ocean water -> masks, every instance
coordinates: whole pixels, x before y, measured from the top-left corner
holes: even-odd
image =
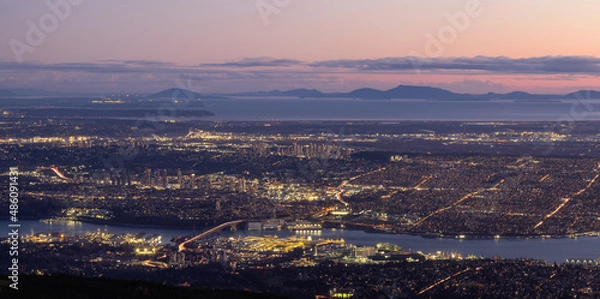
[[[553,101],[534,102],[514,101],[457,101],[391,100],[326,99],[270,98],[233,98],[229,99],[203,99],[203,109],[208,110],[216,114],[215,116],[204,118],[208,120],[237,121],[246,120],[264,121],[275,120],[402,120],[477,121],[571,121],[600,120],[600,100],[584,100],[568,99]]]

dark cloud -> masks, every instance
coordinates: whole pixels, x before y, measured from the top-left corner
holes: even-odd
[[[43,64],[26,62],[28,63],[19,63],[8,61],[0,61],[0,69],[5,70],[10,70],[20,72],[37,72],[41,71],[66,72],[105,73],[110,73],[114,74],[125,73],[131,73],[150,72],[154,70],[166,71],[170,68],[144,65],[138,65],[120,61],[107,61],[95,63],[65,63]]]
[[[33,72],[44,71],[73,72],[123,74],[124,73],[164,73],[205,72],[222,73],[227,72],[222,70],[216,70],[217,67],[262,67],[266,66],[275,67],[283,67],[302,64],[301,61],[289,59],[279,59],[253,58],[238,61],[219,64],[204,64],[197,66],[178,65],[173,63],[158,61],[134,60],[101,60],[96,62],[84,63],[60,63],[48,64],[29,62],[23,63],[19,63],[12,61],[0,61],[0,70],[8,71],[7,70],[20,72],[35,71]]]
[[[0,62],[0,71],[27,72],[51,71],[119,74],[128,73],[190,73],[217,74],[216,78],[226,78],[233,75],[226,70],[227,68],[244,69],[248,76],[255,77],[260,71],[251,69],[255,67],[273,67],[264,71],[272,73],[318,73],[387,72],[408,73],[416,71],[424,71],[446,73],[467,72],[490,73],[523,74],[555,74],[572,75],[576,74],[595,75],[600,75],[600,58],[588,56],[552,56],[528,58],[489,57],[478,56],[474,57],[440,58],[392,57],[377,59],[353,60],[331,60],[308,63],[302,61],[290,59],[248,58],[233,62],[205,64],[194,66],[179,65],[169,62],[137,60],[105,60],[88,63],[65,63],[45,64],[29,62],[21,63],[6,60]],[[285,67],[302,65],[312,67],[312,69],[294,70]]]
[[[298,60],[290,59],[283,59],[261,58],[246,58],[241,60],[231,62],[221,63],[202,64],[201,66],[216,67],[242,67],[240,68],[249,67],[280,67],[300,65],[304,63],[304,62]]]
[[[107,63],[124,64],[134,66],[142,66],[161,67],[172,67],[176,66],[176,64],[169,62],[158,61],[140,60],[100,60],[97,62],[103,63]]]
[[[588,56],[551,56],[528,58],[490,57],[479,56],[475,57],[439,58],[404,57],[392,57],[377,59],[355,60],[332,60],[310,63],[309,66],[316,67],[353,69],[357,71],[395,71],[399,72],[422,71],[467,71],[520,74],[595,74],[600,75],[600,58]]]
[[[183,65],[160,61],[134,60],[108,60],[80,63],[47,63],[31,62],[19,63],[8,60],[0,60],[0,83],[8,88],[12,86],[24,86],[37,87],[41,84],[48,84],[48,89],[86,89],[99,90],[108,84],[107,91],[120,85],[123,90],[130,86],[142,91],[144,86],[155,84],[167,86],[169,81],[181,77],[204,82],[214,88],[228,91],[249,88],[248,90],[261,89],[253,86],[262,86],[280,88],[276,86],[308,86],[339,85],[361,87],[371,83],[362,79],[349,84],[344,83],[344,74],[367,74],[376,73],[399,74],[411,74],[418,70],[432,74],[511,74],[515,79],[530,80],[576,80],[582,77],[600,76],[600,58],[585,56],[555,56],[524,58],[492,57],[478,56],[476,57],[438,58],[431,59],[411,57],[392,57],[377,59],[353,60],[329,60],[310,63],[292,59],[250,58],[219,64]],[[487,82],[464,81],[445,87],[463,90],[501,90],[509,88],[491,84]]]

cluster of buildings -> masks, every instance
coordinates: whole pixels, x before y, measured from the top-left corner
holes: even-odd
[[[581,234],[590,235],[600,231],[600,212],[590,207],[597,207],[600,188],[596,181],[600,170],[597,159],[587,158],[576,159],[555,157],[501,157],[475,156],[467,157],[435,156],[431,157],[413,157],[408,161],[391,164],[379,171],[362,176],[344,185],[344,201],[348,202],[356,212],[342,219],[347,221],[388,225],[392,232],[430,233],[449,235],[488,236],[569,236],[576,237]]]

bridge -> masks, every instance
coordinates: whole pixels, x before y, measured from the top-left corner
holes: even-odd
[[[224,223],[221,224],[217,226],[207,230],[189,239],[179,244],[179,252],[181,252],[185,250],[185,245],[199,239],[216,232],[220,231],[225,228],[228,227],[236,226],[241,223],[246,222],[246,220],[235,220],[237,221],[232,221]]]

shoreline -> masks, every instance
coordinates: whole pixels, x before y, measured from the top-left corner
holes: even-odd
[[[518,235],[484,234],[469,234],[465,233],[461,234],[447,233],[428,233],[406,232],[395,232],[380,230],[370,227],[366,227],[358,225],[354,225],[345,223],[329,222],[328,228],[339,228],[339,224],[345,224],[345,229],[352,230],[358,230],[363,231],[366,233],[379,234],[402,235],[420,236],[421,238],[428,239],[447,239],[470,240],[490,240],[507,239],[511,240],[536,239],[565,239],[588,238],[600,237],[600,232],[586,232],[570,234],[562,234],[558,235],[544,234],[526,235],[528,234]]]
[[[476,234],[455,234],[433,233],[397,232],[389,232],[369,227],[365,227],[343,223],[345,225],[344,230],[362,231],[368,234],[382,234],[397,235],[418,236],[424,239],[444,239],[471,240],[500,240],[498,239],[513,240],[542,239],[566,239],[589,238],[596,238],[600,237],[600,232],[585,232],[566,235],[563,234],[559,235],[541,234],[533,235],[508,235]],[[138,224],[123,222],[113,222],[104,220],[82,219],[74,220],[54,220],[58,222],[67,221],[74,221],[84,223],[99,225],[107,225],[120,227],[143,228],[163,229],[172,230],[188,230],[192,233],[210,228],[211,227],[198,227],[194,230],[193,228],[186,225],[179,226],[159,225]],[[332,228],[339,229],[340,223],[329,223],[322,228]],[[29,217],[23,220],[30,221],[38,221],[42,222],[44,219]],[[0,220],[9,221],[2,217]]]

